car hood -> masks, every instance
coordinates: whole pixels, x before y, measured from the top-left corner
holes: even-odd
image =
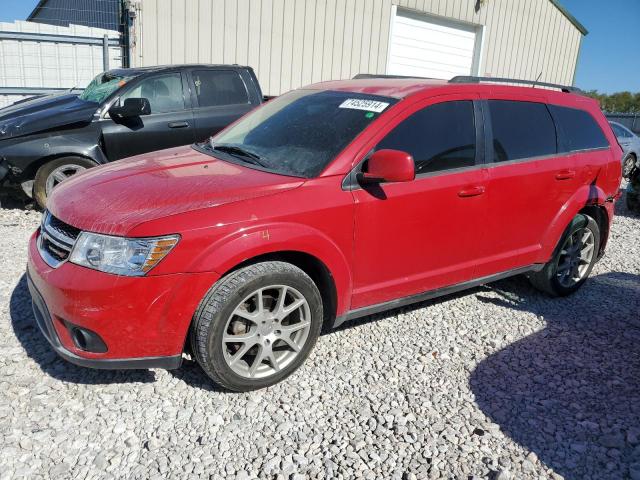
[[[46,205],[52,214],[64,222],[83,230],[116,235],[126,235],[137,225],[143,222],[198,209],[208,208],[267,195],[295,188],[303,183],[302,179],[269,173],[233,164],[199,152],[187,146],[142,155],[91,169],[75,176],[62,184],[53,191]]]
[[[90,122],[98,107],[96,103],[83,101],[75,94],[65,93],[40,97],[22,102],[0,109],[0,140],[22,136],[48,130],[69,126],[76,126]]]

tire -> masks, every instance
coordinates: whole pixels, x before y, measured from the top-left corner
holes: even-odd
[[[33,185],[33,197],[41,208],[45,208],[47,198],[53,188],[63,181],[63,176],[68,178],[74,174],[97,165],[96,163],[88,159],[79,157],[63,157],[47,162],[39,168],[36,174]]]
[[[535,288],[554,297],[570,295],[579,289],[588,277],[597,259],[600,246],[600,230],[596,221],[589,216],[579,214],[572,221],[561,238],[550,261],[546,263],[542,270],[529,276],[529,280]],[[578,249],[582,252],[587,252],[590,244],[590,258],[584,258],[580,255],[580,260],[576,261],[568,252]],[[576,263],[576,267],[562,268],[568,264],[572,265],[572,260]],[[584,243],[579,243],[575,240],[580,238],[581,242],[585,241],[585,236],[588,240]]]
[[[201,302],[194,316],[190,336],[191,346],[194,356],[207,375],[219,385],[231,391],[248,391],[266,387],[281,381],[295,371],[309,355],[320,333],[323,316],[323,305],[317,286],[307,274],[292,264],[278,261],[272,261],[254,264],[240,269],[223,278],[210,289]],[[284,302],[279,310],[283,293]],[[240,342],[232,342],[238,337]],[[257,307],[263,305],[262,311]]]
[[[628,179],[636,163],[636,159],[635,154],[631,153],[623,160],[622,165],[622,174],[623,178]]]

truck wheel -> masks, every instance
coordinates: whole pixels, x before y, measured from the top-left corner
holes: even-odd
[[[589,216],[580,214],[575,217],[563,235],[551,259],[540,271],[530,275],[529,278],[534,287],[552,296],[566,296],[578,290],[588,277],[596,261],[600,245],[600,232],[597,222]]]
[[[309,355],[319,335],[322,326],[323,310],[321,296],[315,284],[307,274],[292,264],[277,261],[259,263],[242,268],[223,278],[211,288],[202,301],[194,316],[191,334],[191,347],[196,359],[208,376],[224,388],[235,391],[247,391],[266,387],[281,381],[297,369]]]
[[[77,157],[65,157],[56,159],[46,163],[39,168],[36,174],[33,185],[33,197],[41,208],[45,208],[47,199],[53,189],[59,184],[76,174],[89,168],[96,166],[96,163],[85,158]]]

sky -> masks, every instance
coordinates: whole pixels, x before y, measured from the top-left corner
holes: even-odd
[[[640,93],[640,52],[638,48],[640,37],[640,0],[560,0],[561,4],[572,13],[574,17],[584,25],[590,33],[584,38],[579,60],[576,82],[576,86],[586,90],[594,89],[607,93],[627,90]],[[0,21],[12,21],[18,19],[25,19],[37,3],[37,0],[0,0]]]
[[[597,89],[601,92],[610,93],[625,91],[640,92],[640,51],[638,47],[640,39],[640,0],[560,0],[560,2],[589,32],[583,40],[578,66],[576,85],[585,90]]]

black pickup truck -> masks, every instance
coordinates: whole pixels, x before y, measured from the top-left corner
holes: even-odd
[[[138,154],[205,140],[262,102],[264,97],[252,67],[233,65],[181,65],[176,66],[117,69],[99,74],[80,95],[69,93],[37,98],[12,105],[0,110],[0,186],[21,186],[25,193],[44,207],[48,193],[60,182],[86,168]]]

